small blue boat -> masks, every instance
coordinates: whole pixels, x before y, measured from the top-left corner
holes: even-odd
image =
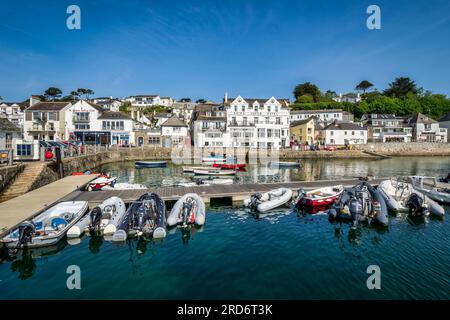
[[[167,161],[135,161],[135,164],[136,168],[149,168],[166,167],[167,165]]]
[[[270,162],[271,167],[286,168],[295,168],[300,167],[300,163],[298,162]]]

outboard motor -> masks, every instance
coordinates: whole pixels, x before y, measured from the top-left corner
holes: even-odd
[[[89,225],[89,229],[91,232],[95,230],[95,229],[99,229],[102,217],[102,212],[101,208],[97,206],[90,212],[91,223]]]
[[[138,228],[140,228],[144,234],[152,234],[154,229],[156,218],[156,208],[155,201],[152,199],[148,200],[144,200],[144,204],[143,205],[144,209],[143,212],[140,212],[139,217],[138,224]]]
[[[302,199],[303,199],[306,194],[306,191],[301,187],[298,191],[296,196],[292,201],[292,205],[296,206],[301,200]]]
[[[354,196],[350,198],[348,202],[348,206],[353,223],[353,227],[356,227],[359,221],[361,216],[364,216],[364,202],[362,197],[358,196],[354,197]]]
[[[260,193],[254,193],[250,198],[250,207],[251,209],[256,211],[258,206],[261,202],[262,194]]]
[[[186,200],[183,204],[182,212],[182,216],[183,226],[187,226],[188,224],[194,222],[192,221],[191,220],[191,213],[193,209],[194,204],[194,200],[190,197],[186,199]]]
[[[422,198],[416,193],[412,193],[409,197],[406,202],[406,205],[409,209],[409,213],[414,215],[415,216],[423,216],[427,214],[428,212],[427,208],[423,205],[424,202]]]
[[[32,241],[32,238],[35,233],[35,226],[32,222],[26,221],[25,221],[19,225],[18,230],[19,234],[17,246],[18,248],[21,246],[25,246]]]

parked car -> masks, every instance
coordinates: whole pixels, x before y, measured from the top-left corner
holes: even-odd
[[[323,150],[328,151],[335,151],[338,149],[334,146],[327,146],[323,148]]]

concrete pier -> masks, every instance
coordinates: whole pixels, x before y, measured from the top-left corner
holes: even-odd
[[[97,177],[97,175],[82,175],[78,176],[69,176],[40,188],[36,189],[25,194],[4,202],[0,203],[0,236],[4,234],[5,231],[15,227],[23,221],[28,219],[43,211],[49,206],[57,202],[69,193],[80,188]]]

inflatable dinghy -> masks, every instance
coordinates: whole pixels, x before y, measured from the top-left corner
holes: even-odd
[[[113,236],[113,241],[125,241],[128,236],[139,236],[143,235],[155,238],[163,238],[166,236],[165,219],[165,205],[163,200],[155,193],[146,193],[134,202],[128,209],[122,219],[116,231]]]
[[[81,219],[88,209],[88,202],[84,201],[68,201],[58,203],[39,214],[30,220],[22,222],[18,227],[14,229],[6,236],[1,240],[7,248],[17,249],[22,248],[32,248],[53,245],[63,238],[68,230]]]
[[[68,238],[76,238],[81,236],[86,231],[103,231],[103,235],[112,235],[116,230],[117,226],[127,210],[122,199],[114,196],[105,200],[103,203],[96,207],[88,214],[84,216],[84,217],[68,230],[67,235]]]
[[[265,212],[276,208],[282,206],[291,201],[293,193],[291,189],[285,188],[279,188],[263,194],[258,193],[251,196],[251,197],[244,200],[244,206],[249,207],[256,210],[260,212]]]
[[[375,222],[386,227],[388,224],[388,213],[386,204],[380,193],[367,182],[364,181],[351,188],[346,188],[341,196],[335,202],[328,212],[329,218],[332,220],[351,220],[355,229],[359,222]]]
[[[395,212],[402,211],[408,211],[415,216],[425,216],[430,213],[437,216],[443,216],[445,212],[444,208],[435,201],[425,195],[414,188],[412,184],[409,183],[405,180],[400,178],[398,179],[384,180],[379,184],[378,189],[385,200],[389,209]]]
[[[181,197],[175,204],[167,218],[167,226],[174,226],[181,223],[184,227],[190,224],[204,225],[206,218],[206,212],[205,205],[203,201],[200,196],[194,193],[188,193]]]

